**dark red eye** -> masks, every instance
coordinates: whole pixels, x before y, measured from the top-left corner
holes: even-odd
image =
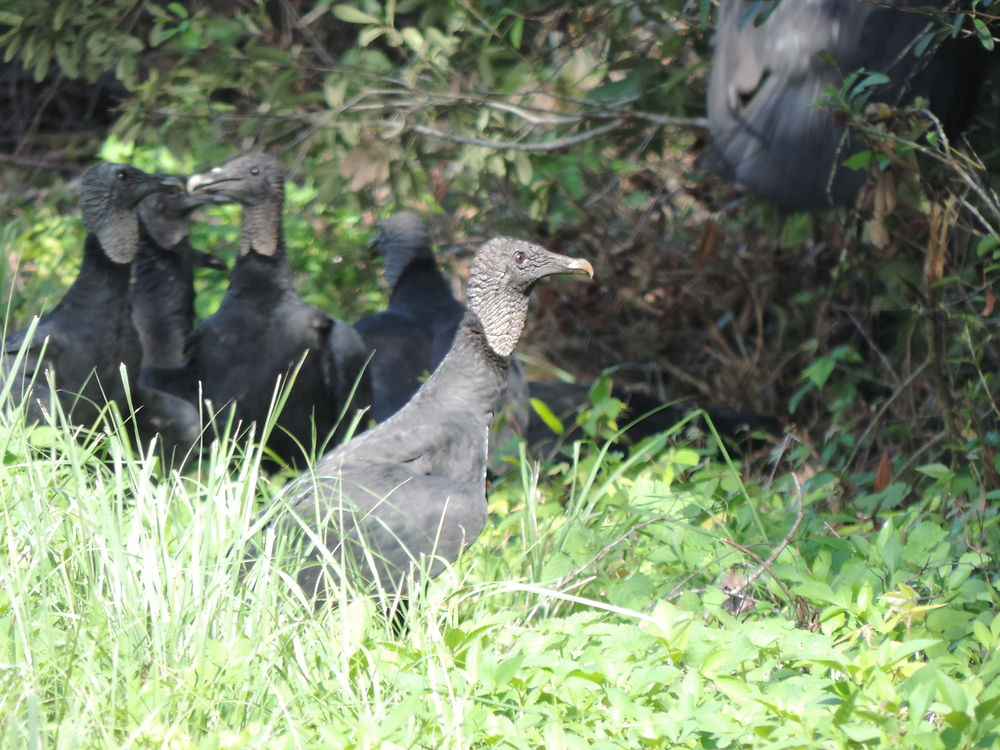
[[[120,180],[127,180],[129,176],[127,170],[123,169],[118,169],[116,172],[116,177]]]
[[[513,256],[515,263],[519,265],[522,265],[526,259],[525,253],[521,251],[516,251]]]

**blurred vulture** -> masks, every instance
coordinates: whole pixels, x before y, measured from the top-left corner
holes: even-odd
[[[791,210],[811,210],[834,204],[852,204],[866,172],[840,166],[859,146],[825,109],[813,105],[824,96],[825,88],[839,86],[846,75],[860,68],[887,74],[892,81],[873,90],[871,100],[899,106],[923,96],[949,133],[956,133],[966,122],[979,78],[980,45],[973,40],[936,40],[925,46],[919,43],[924,34],[942,29],[938,21],[916,8],[948,6],[943,0],[890,0],[881,3],[864,0],[783,0],[778,5],[740,0],[721,0],[708,91],[708,117],[713,143],[700,163]],[[774,8],[758,26],[753,12]]]
[[[609,396],[622,402],[622,411],[616,421],[623,433],[612,446],[622,450],[647,438],[670,430],[694,411],[701,409],[730,448],[741,448],[750,442],[754,433],[779,438],[783,433],[783,427],[776,419],[763,415],[740,411],[724,406],[699,407],[696,403],[668,404],[641,392],[613,386]],[[590,393],[594,383],[569,383],[557,380],[528,381],[530,398],[540,400],[559,419],[566,432],[557,435],[536,411],[532,411],[525,436],[530,456],[536,459],[553,458],[562,445],[567,445],[583,436],[575,423],[580,410],[590,405]],[[699,418],[694,424],[704,424]]]
[[[137,256],[133,264],[131,297],[132,318],[142,346],[142,366],[138,381],[146,407],[137,414],[141,441],[146,446],[154,434],[159,434],[159,448],[166,465],[180,467],[185,459],[195,455],[202,431],[202,420],[196,397],[183,398],[172,393],[177,389],[177,370],[185,365],[188,341],[195,322],[194,267],[226,268],[221,260],[193,248],[188,241],[192,212],[201,205],[216,201],[212,195],[193,196],[182,193],[156,193],[145,198],[139,205],[138,214],[142,229]]]
[[[133,319],[142,343],[144,368],[176,368],[184,366],[187,343],[194,326],[195,308],[194,269],[198,267],[225,268],[224,262],[213,256],[194,249],[188,241],[192,212],[200,206],[218,200],[213,195],[163,194],[149,195],[139,206],[140,220],[146,229],[133,266],[131,301]]]
[[[464,312],[462,305],[455,300],[447,281],[436,264],[427,227],[417,215],[406,211],[397,213],[379,224],[379,231],[371,246],[384,258],[383,276],[391,292],[387,310],[370,314],[355,323],[355,327],[373,353],[371,368],[373,396],[372,414],[376,421],[382,422],[403,407],[419,388],[423,378],[437,367],[449,349]]]

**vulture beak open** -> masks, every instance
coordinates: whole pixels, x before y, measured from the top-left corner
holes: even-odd
[[[211,192],[204,192],[192,193],[189,191],[185,191],[183,196],[180,196],[174,200],[179,201],[179,206],[184,213],[191,213],[198,208],[207,205],[217,205],[224,204],[229,202],[225,196]],[[182,191],[185,184],[181,177]]]

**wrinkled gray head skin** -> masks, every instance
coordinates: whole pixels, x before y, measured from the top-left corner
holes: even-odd
[[[264,153],[253,153],[235,159],[206,173],[192,175],[187,181],[187,192],[194,194],[205,193],[216,194],[232,201],[247,205],[252,205],[283,200],[286,171],[274,156]]]
[[[550,252],[538,245],[507,237],[499,237],[486,242],[476,254],[471,267],[467,292],[467,308],[476,314],[482,324],[489,346],[500,356],[511,356],[524,325],[529,295],[535,283],[546,276],[558,274],[583,274],[593,278],[594,272],[592,265],[587,261]]]
[[[109,163],[101,163],[90,167],[83,173],[80,206],[84,224],[88,231],[97,237],[107,257],[118,263],[130,263],[135,257],[138,245],[138,227],[137,208],[143,199],[155,193],[177,191],[182,188],[183,183],[176,178],[149,174],[128,165]]]
[[[253,153],[233,160],[208,172],[192,175],[187,182],[187,191],[194,195],[209,194],[218,196],[226,200],[240,203],[244,207],[241,222],[241,254],[245,255],[251,250],[264,255],[273,256],[283,247],[281,233],[281,213],[284,197],[285,170],[274,156],[264,153]]]
[[[164,250],[171,250],[189,234],[192,212],[202,205],[225,201],[217,196],[209,193],[194,195],[179,193],[168,194],[156,193],[145,198],[139,205],[139,215],[148,232],[158,247]]]
[[[390,289],[394,289],[402,273],[410,263],[419,258],[433,259],[430,234],[424,221],[414,213],[407,211],[400,211],[378,224],[379,232],[372,241],[371,245],[384,259],[384,277]]]

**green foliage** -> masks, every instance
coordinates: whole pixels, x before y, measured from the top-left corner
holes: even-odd
[[[317,3],[300,17],[292,5],[271,7],[257,2],[233,6],[203,3],[65,2],[53,9],[26,2],[13,4],[0,18],[9,27],[0,39],[7,60],[16,56],[41,79],[53,65],[70,78],[113,70],[130,91],[116,129],[123,142],[164,142],[171,150],[187,155],[193,143],[252,143],[269,148],[286,147],[309,159],[320,200],[359,209],[445,192],[482,204],[501,183],[518,184],[517,208],[554,225],[581,214],[587,183],[602,179],[608,145],[646,140],[645,128],[617,118],[624,105],[648,113],[683,114],[701,109],[695,91],[685,85],[699,64],[691,59],[678,65],[688,44],[701,41],[706,33],[684,4],[598,2],[591,6],[539,13],[534,3],[398,2],[353,4]]]
[[[69,78],[84,77],[91,81],[107,70],[113,70],[118,78],[126,83],[134,83],[140,54],[147,49],[143,39],[132,34],[128,27],[120,22],[132,4],[124,2],[107,3],[94,0],[64,0],[51,4],[41,4],[25,0],[10,0],[0,12],[0,46],[5,63],[17,56],[40,82],[54,63]]]

